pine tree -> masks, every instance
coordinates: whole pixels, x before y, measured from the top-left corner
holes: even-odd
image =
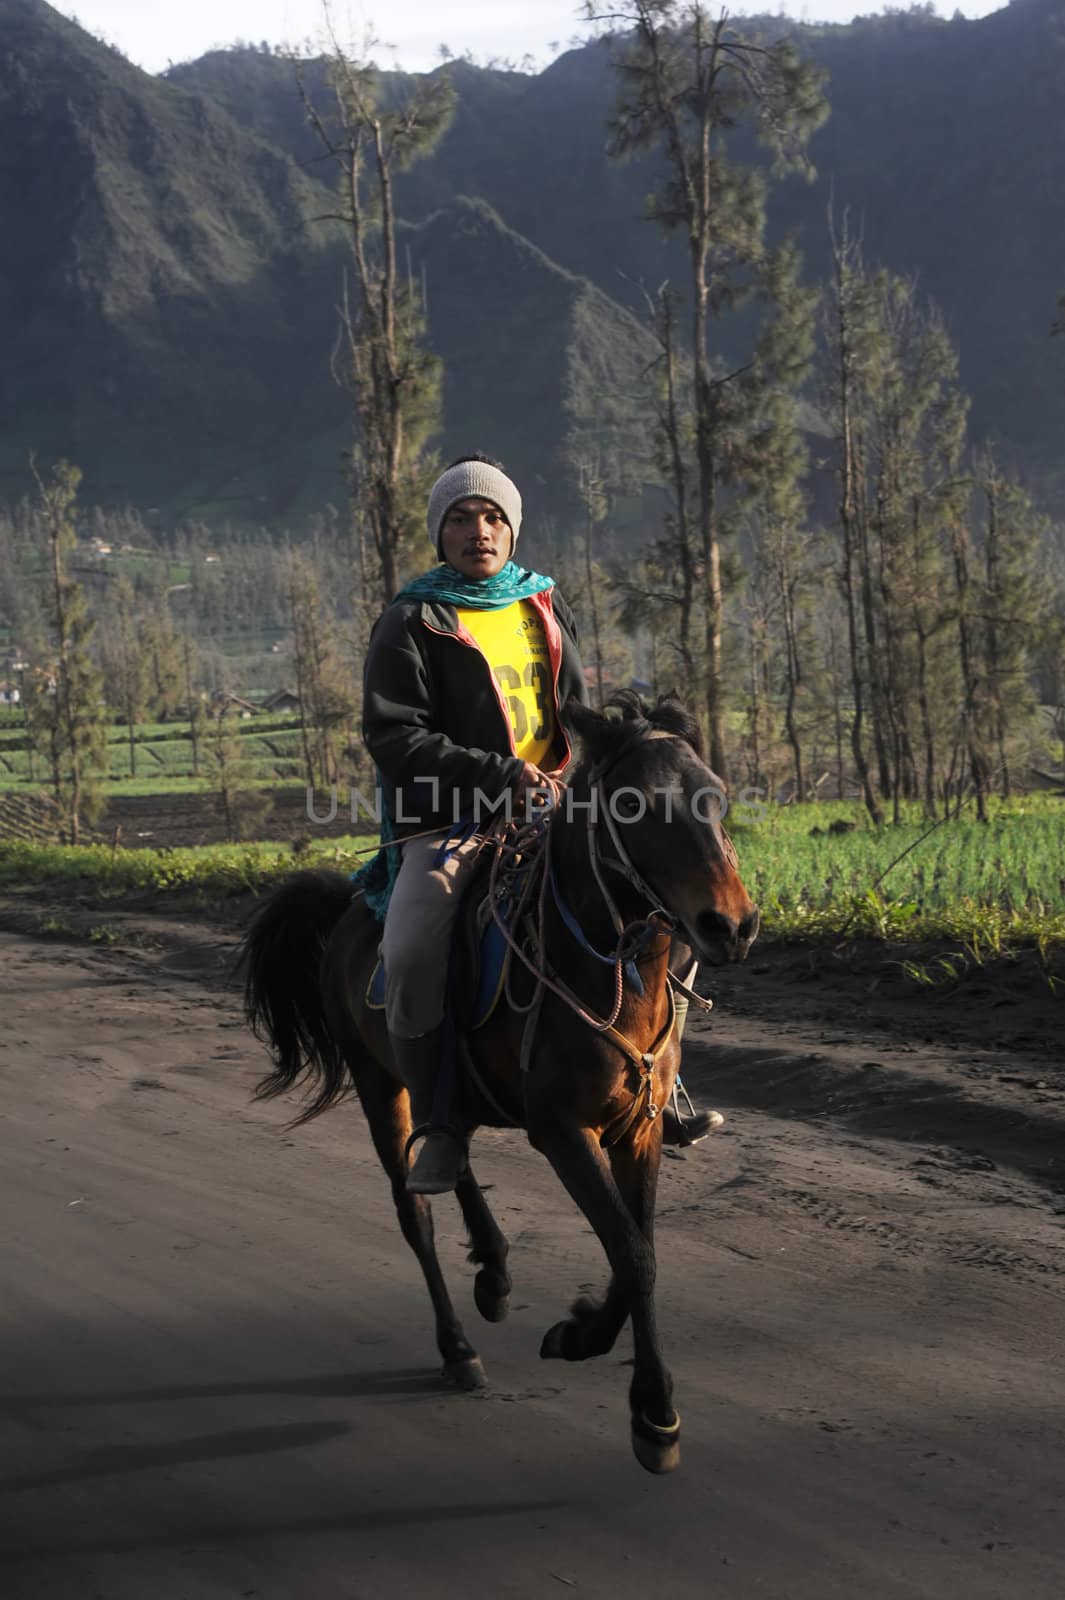
[[[201,772],[201,747],[203,738],[205,715],[204,695],[198,684],[198,654],[195,642],[186,630],[180,635],[180,639],[185,697],[185,709],[189,724],[189,733],[192,750],[192,776],[198,778]]]
[[[874,654],[863,631],[862,580],[862,552],[866,543],[865,517],[866,495],[862,425],[865,373],[873,344],[871,294],[859,244],[850,235],[846,215],[838,232],[830,212],[833,276],[825,314],[827,380],[825,384],[826,411],[833,418],[838,446],[839,507],[838,519],[841,536],[840,587],[845,608],[851,695],[850,742],[852,757],[869,817],[879,827],[884,816],[871,773],[866,744],[865,724]]]
[[[327,788],[338,782],[342,753],[350,741],[350,733],[357,718],[358,706],[351,673],[345,668],[334,619],[325,607],[315,569],[304,557],[290,557],[289,598],[297,688],[301,710],[301,727],[308,784]]]
[[[232,705],[224,702],[210,721],[206,750],[207,783],[214,789],[217,805],[223,817],[227,840],[231,843],[253,835],[272,808],[272,796],[255,786],[256,766],[246,753],[237,717]]]
[[[695,542],[701,564],[707,714],[711,764],[722,777],[728,776],[725,743],[724,615],[725,573],[722,557],[722,492],[737,422],[731,388],[739,374],[716,371],[714,329],[724,314],[741,306],[758,289],[765,264],[765,173],[732,161],[729,149],[734,131],[749,125],[773,154],[775,172],[804,165],[805,144],[827,113],[820,72],[800,60],[789,40],[763,43],[749,26],[740,27],[724,11],[714,18],[701,0],[625,0],[609,10],[587,0],[585,17],[623,36],[614,61],[622,86],[612,129],[614,153],[622,156],[639,150],[663,150],[668,174],[649,202],[649,216],[668,232],[681,231],[688,239],[693,390],[688,405],[693,422],[697,489]]]
[[[103,652],[104,679],[108,703],[117,710],[126,723],[129,758],[129,775],[135,778],[137,769],[137,725],[145,720],[149,686],[148,662],[138,637],[138,618],[134,587],[125,573],[115,583],[112,591],[113,603],[109,608],[110,628]]]
[[[601,542],[601,532],[608,513],[609,501],[606,484],[597,458],[577,461],[578,492],[584,513],[582,535],[584,578],[583,613],[590,630],[591,658],[589,664],[595,672],[596,702],[601,711],[605,703],[603,620],[603,588],[598,572],[597,547]]]
[[[938,313],[920,303],[915,282],[880,273],[876,281],[879,339],[867,381],[869,500],[867,568],[879,646],[878,701],[884,720],[881,745],[886,757],[894,821],[900,820],[902,799],[923,795],[926,809],[933,813],[937,735],[930,687],[935,677],[943,699],[951,684],[935,670],[936,635],[949,617],[948,528],[967,489],[959,465],[964,442],[968,402],[957,384],[957,359]],[[923,775],[917,766],[923,748]]]
[[[165,721],[184,711],[186,697],[183,643],[174,626],[165,592],[160,588],[156,592],[149,608],[141,620],[138,630],[138,640],[146,675],[146,710],[152,720]]]
[[[798,254],[789,242],[767,257],[765,293],[771,309],[759,339],[751,369],[736,386],[737,399],[745,398],[749,412],[732,469],[745,488],[745,499],[760,529],[763,564],[776,594],[783,650],[784,724],[792,755],[796,799],[807,796],[799,698],[805,690],[803,619],[805,592],[815,576],[810,561],[811,539],[806,527],[806,509],[802,483],[808,468],[808,452],[801,427],[798,391],[812,365],[817,292],[800,286]]]
[[[1030,669],[1036,651],[1053,627],[1052,597],[1039,579],[1039,551],[1046,534],[1047,520],[1036,512],[1024,488],[1003,476],[989,450],[978,464],[977,481],[984,502],[982,626],[979,639],[983,665],[986,746],[997,755],[996,769],[1002,794],[1009,797],[1013,783],[1008,735],[1021,729],[1034,713],[1035,701]]]
[[[95,820],[104,802],[103,783],[108,771],[105,710],[102,695],[102,676],[89,648],[95,624],[89,613],[83,587],[67,574],[66,559],[75,546],[74,510],[81,472],[65,460],[57,463],[46,481],[31,458],[31,469],[37,487],[39,527],[47,543],[50,578],[47,617],[51,638],[46,659],[35,664],[27,713],[33,738],[46,754],[61,835],[72,845],[78,845],[83,824]]]
[[[661,352],[658,365],[657,423],[655,433],[655,462],[663,483],[667,485],[673,506],[665,520],[665,537],[655,545],[656,586],[673,585],[677,596],[676,637],[683,681],[689,694],[696,691],[699,679],[692,638],[696,599],[696,558],[693,536],[691,417],[682,400],[682,380],[677,331],[678,297],[667,282],[660,285],[654,297],[646,295],[650,325]]]

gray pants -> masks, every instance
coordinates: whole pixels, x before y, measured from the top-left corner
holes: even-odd
[[[453,926],[481,842],[478,837],[450,849],[443,864],[433,865],[445,835],[416,839],[403,846],[401,868],[389,905],[380,946],[386,969],[385,1017],[389,1033],[398,1038],[416,1038],[437,1028],[444,1020],[448,960]]]

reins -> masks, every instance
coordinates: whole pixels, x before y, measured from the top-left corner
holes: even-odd
[[[654,1070],[670,1043],[676,1019],[672,973],[669,977],[667,1018],[650,1050],[642,1050],[616,1026],[623,1004],[626,978],[636,994],[645,993],[636,960],[655,938],[672,933],[677,923],[637,870],[625,850],[610,812],[602,782],[606,768],[594,768],[590,776],[594,802],[588,816],[588,852],[593,875],[618,937],[613,952],[607,955],[593,947],[561,893],[550,855],[550,832],[553,810],[562,786],[552,788],[552,802],[543,815],[517,827],[500,824],[488,832],[495,841],[489,880],[489,900],[492,916],[509,950],[535,978],[532,998],[523,1004],[515,1002],[507,973],[506,992],[511,1009],[526,1016],[520,1059],[521,1071],[528,1072],[543,998],[550,991],[593,1030],[610,1040],[638,1069],[641,1081],[621,1127],[605,1142],[611,1144],[623,1137],[635,1121],[646,1095],[646,1116],[656,1118],[662,1109],[654,1097]],[[614,969],[614,1003],[608,1016],[597,1016],[549,966],[546,951],[547,898],[549,892],[565,928],[583,952]],[[608,867],[619,870],[652,908],[646,915],[626,924],[606,883],[603,871]],[[617,859],[601,856],[596,823],[598,805],[602,804]],[[509,920],[502,911],[507,901],[514,907]],[[535,897],[536,920],[529,915]],[[516,937],[512,929],[524,930],[524,938]]]

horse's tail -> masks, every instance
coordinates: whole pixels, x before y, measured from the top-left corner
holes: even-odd
[[[256,915],[243,942],[239,965],[244,974],[244,1006],[246,1018],[256,1036],[270,1045],[274,1058],[274,1069],[257,1085],[256,1098],[269,1099],[288,1091],[305,1073],[318,1090],[294,1123],[305,1123],[339,1099],[348,1087],[348,1073],[342,1052],[327,1029],[320,985],[321,958],[329,935],[350,904],[354,893],[350,879],[327,870],[306,870],[296,873],[275,892]]]

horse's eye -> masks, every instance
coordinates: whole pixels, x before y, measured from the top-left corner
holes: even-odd
[[[641,817],[647,809],[647,804],[642,794],[629,790],[616,792],[611,798],[611,811],[616,818],[629,820]]]

